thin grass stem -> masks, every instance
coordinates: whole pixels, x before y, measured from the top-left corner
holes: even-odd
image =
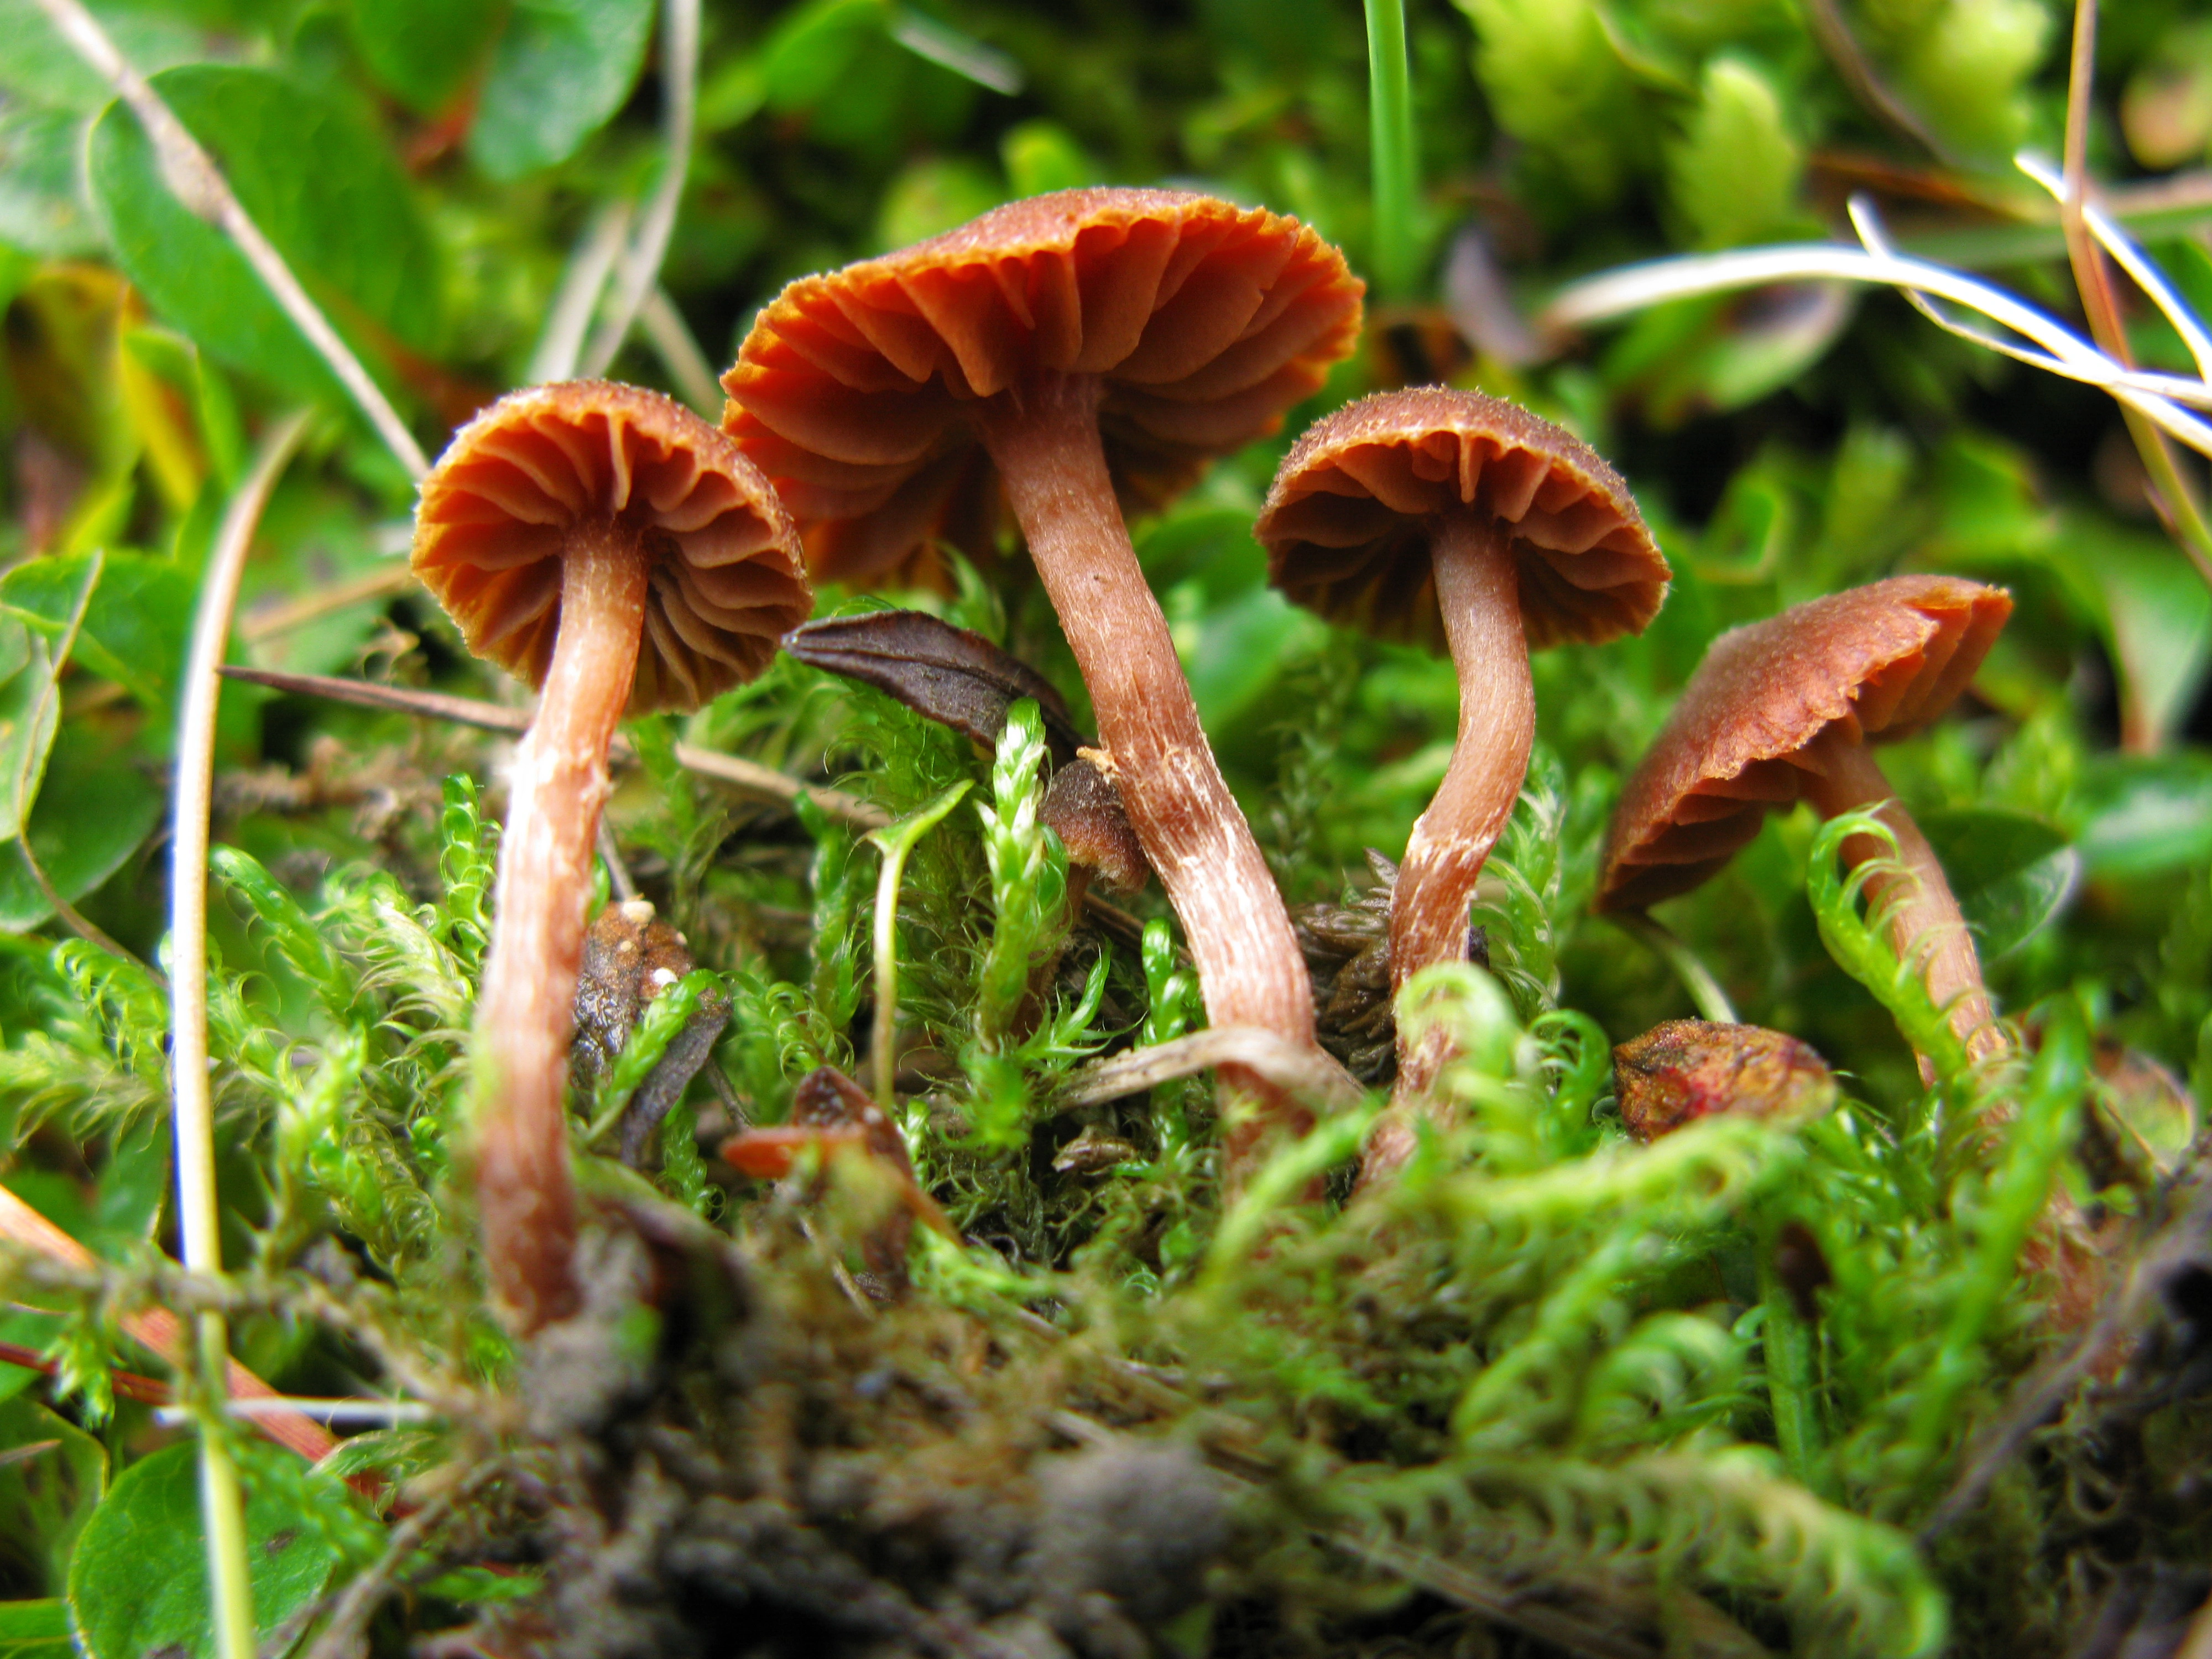
[[[2197,366],[2199,380],[2212,380],[2212,336],[2156,265],[2118,222],[2094,204],[2083,203],[2083,222],[2099,243],[2160,310],[2183,340]],[[2063,204],[2066,188],[2063,177],[2032,153],[2022,151],[2013,158],[2018,169]]]
[[[66,43],[102,77],[136,116],[155,149],[164,182],[186,210],[220,229],[238,247],[276,303],[329,367],[370,425],[412,478],[418,480],[429,471],[427,458],[376,382],[307,294],[283,258],[249,216],[212,159],[143,76],[133,69],[80,0],[35,0]]]
[[[1737,1013],[1727,994],[1700,957],[1673,931],[1643,912],[1623,912],[1608,917],[1619,927],[1639,940],[1662,959],[1687,991],[1701,1018],[1711,1023],[1731,1024],[1739,1023]]]
[[[640,221],[635,239],[617,264],[611,305],[580,360],[580,369],[586,378],[602,376],[629,337],[642,307],[657,285],[686,183],[695,125],[701,27],[700,0],[667,0],[663,20],[663,96],[665,157],[661,176]]]
[[[2087,155],[2098,19],[2096,0],[2076,0],[2074,36],[2070,52],[2062,186],[2058,198],[2062,228],[2087,321],[2100,348],[2124,368],[2132,368],[2133,360],[2106,270],[2087,219]],[[2152,499],[2173,536],[2209,586],[2212,586],[2212,532],[2192,487],[2182,474],[2164,434],[2145,417],[2148,411],[2124,401],[2123,416],[2150,482]]]
[[[1888,252],[1877,252],[1828,243],[1806,243],[1667,258],[1626,266],[1571,285],[1559,293],[1539,317],[1540,328],[1571,329],[1676,300],[1791,282],[1844,281],[1893,287],[1912,294],[1930,295],[1965,306],[2045,348],[2051,356],[2034,360],[2039,367],[2103,389],[2129,409],[2136,410],[2191,448],[2212,457],[2212,427],[2186,413],[2170,399],[2142,389],[2128,370],[2054,319],[1992,285],[1945,267]],[[1936,320],[1956,331],[1957,325],[1938,317]]]
[[[875,975],[872,1057],[875,1097],[888,1116],[893,1113],[897,987],[896,912],[904,862],[921,836],[943,819],[974,786],[965,779],[942,792],[922,807],[865,838],[882,853],[872,934]]]
[[[248,550],[270,492],[306,433],[310,416],[301,410],[277,422],[265,435],[248,475],[225,513],[208,564],[191,640],[179,726],[171,872],[172,1071],[181,1256],[187,1270],[213,1276],[222,1271],[212,1104],[208,1079],[206,891],[215,725],[222,682],[218,674]],[[217,1655],[222,1659],[253,1659],[256,1645],[247,1562],[242,1494],[219,1419],[226,1408],[227,1332],[222,1315],[208,1311],[197,1322],[201,1383],[200,1482]]]
[[[695,335],[663,287],[657,284],[647,294],[637,322],[684,400],[708,419],[719,419],[725,400],[715,373]]]
[[[1385,298],[1407,298],[1417,286],[1419,240],[1415,222],[1418,160],[1413,123],[1403,0],[1365,0],[1370,95],[1370,136],[1372,174],[1373,255],[1378,286]]]
[[[525,371],[526,384],[540,384],[572,379],[594,314],[598,312],[634,218],[633,204],[621,200],[605,204],[593,216],[571,256],[538,342]]]

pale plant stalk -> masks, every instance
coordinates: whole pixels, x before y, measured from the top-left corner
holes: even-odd
[[[302,411],[281,420],[264,438],[250,472],[225,513],[206,570],[191,639],[178,731],[171,872],[172,1072],[181,1254],[186,1269],[212,1276],[221,1272],[212,1103],[208,1081],[206,887],[215,726],[222,683],[218,675],[248,550],[273,487],[304,434],[309,417]],[[199,1389],[207,1401],[199,1438],[200,1480],[216,1650],[221,1659],[253,1659],[256,1644],[247,1563],[242,1493],[219,1419],[226,1407],[227,1335],[222,1314],[208,1311],[198,1319]]]
[[[2212,337],[2176,290],[2118,222],[2092,202],[2082,204],[2083,222],[2089,233],[2154,303],[2183,340],[2196,363],[2200,380],[2212,381]],[[2063,176],[2032,153],[2022,151],[2013,158],[2017,169],[2063,204],[2067,188]],[[2179,385],[2190,384],[2174,376]]]
[[[660,179],[641,216],[635,240],[617,264],[612,303],[579,362],[585,378],[602,376],[629,335],[641,309],[658,282],[686,183],[695,125],[701,26],[700,0],[666,0],[662,27],[665,158]]]
[[[2099,346],[2125,367],[2133,367],[2127,335],[2087,219],[2087,142],[2098,20],[2097,0],[2076,0],[2074,33],[2070,52],[2062,185],[2058,197],[2062,229],[2086,319]],[[2124,408],[2124,419],[2144,467],[2160,516],[2208,584],[2212,584],[2212,532],[2191,482],[2184,477],[2166,438],[2136,410]]]
[[[2087,382],[2105,383],[2045,352],[2032,349],[1949,316],[1917,289],[1905,289],[1901,295],[1921,314],[1954,336],[2039,370]],[[2111,369],[2110,386],[2141,392],[2185,405],[2212,408],[2212,386],[2201,380],[2136,368],[2105,355],[2100,348],[2087,348]],[[1871,203],[1863,196],[1854,196],[1848,205],[1851,220],[1868,252],[1884,258],[1898,257]]]
[[[677,391],[702,416],[717,421],[726,401],[714,371],[697,339],[664,288],[656,283],[647,294],[639,313],[638,325],[665,368]]]
[[[951,787],[908,816],[866,837],[882,854],[872,929],[875,978],[872,1057],[877,1103],[894,1120],[897,988],[896,913],[904,864],[913,847],[966,795],[972,785],[965,781]]]
[[[134,113],[154,147],[165,185],[189,211],[219,228],[240,251],[279,307],[329,367],[367,420],[412,478],[420,479],[428,470],[428,459],[373,378],[307,294],[280,252],[252,220],[210,156],[143,76],[133,69],[80,0],[34,0],[66,43],[97,72]]]
[[[609,277],[619,259],[633,217],[631,204],[617,201],[603,206],[591,221],[570,258],[537,345],[524,372],[528,385],[572,379],[593,316],[599,308]]]
[[[1607,918],[1621,929],[1637,938],[1668,964],[1689,995],[1701,1018],[1712,1024],[1737,1024],[1738,1015],[1722,987],[1701,959],[1678,935],[1644,911],[1624,911]]]
[[[2149,385],[2054,319],[1991,285],[1947,267],[1907,257],[1826,243],[1808,243],[1680,257],[1631,265],[1571,284],[1556,295],[1539,321],[1553,329],[1571,329],[1676,300],[1792,282],[1839,281],[1886,286],[1942,298],[1978,312],[2043,348],[2047,355],[2024,357],[2040,368],[2100,387],[2196,451],[2212,457],[2212,428]]]

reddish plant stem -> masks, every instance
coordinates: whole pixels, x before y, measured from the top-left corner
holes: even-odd
[[[1310,984],[1286,909],[1250,829],[1216,764],[1160,607],[1144,579],[1117,503],[1097,426],[1097,382],[1091,376],[1048,374],[982,402],[972,419],[1005,483],[1008,497],[1091,694],[1104,750],[1131,823],[1186,932],[1212,1024],[1261,1026],[1304,1045],[1314,1041]],[[1233,1191],[1255,1166],[1263,1141],[1279,1128],[1301,1135],[1311,1126],[1310,1114],[1287,1094],[1242,1066],[1222,1067],[1224,1093],[1242,1097],[1226,1127],[1224,1176]]]
[[[1905,875],[1875,877],[1869,882],[1869,897],[1877,908],[1892,906],[1890,925],[1893,945],[1905,961],[1923,957],[1927,991],[1973,1058],[1984,1060],[2005,1048],[1970,932],[1938,860],[1865,744],[1832,726],[1803,758],[1819,768],[1808,780],[1805,796],[1825,818],[1870,807],[1896,838],[1895,860],[1904,866]],[[1842,854],[1850,867],[1892,855],[1878,838],[1861,836],[1846,839]]]
[[[1394,894],[1390,925],[1393,994],[1424,968],[1466,959],[1469,910],[1481,870],[1510,817],[1526,775],[1535,725],[1534,691],[1518,592],[1518,571],[1508,534],[1494,521],[1464,508],[1442,515],[1431,530],[1431,556],[1440,609],[1461,688],[1457,736],[1447,772],[1431,803],[1413,827]],[[1449,1043],[1437,1033],[1416,1046],[1401,1024],[1393,1108],[1370,1134],[1361,1169],[1363,1186],[1400,1168],[1415,1148],[1412,1116],[1450,1054]]]
[[[517,750],[497,879],[495,930],[478,1006],[477,1186],[488,1269],[495,1291],[525,1334],[574,1312],[579,1302],[571,1267],[577,1227],[563,1094],[597,827],[610,787],[606,757],[631,690],[643,622],[649,563],[636,532],[616,520],[578,526],[568,543],[558,634],[537,719]]]

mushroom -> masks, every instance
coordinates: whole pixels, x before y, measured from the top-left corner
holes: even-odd
[[[1462,684],[1457,740],[1443,784],[1413,830],[1392,897],[1389,933],[1393,994],[1423,968],[1466,958],[1470,903],[1482,866],[1507,822],[1525,777],[1535,719],[1528,651],[1566,641],[1601,641],[1645,627],[1662,602],[1669,571],[1619,475],[1583,442],[1516,405],[1478,392],[1429,387],[1368,396],[1315,424],[1284,460],[1256,527],[1277,587],[1322,616],[1387,637],[1449,647]],[[1433,1042],[1416,1048],[1401,1034],[1396,1098],[1411,1103],[1428,1091],[1449,1051]],[[1369,1145],[1364,1180],[1401,1164],[1413,1145],[1402,1113],[1382,1125]]]
[[[1079,914],[1087,891],[1093,883],[1120,896],[1139,893],[1149,882],[1151,870],[1115,784],[1093,760],[1094,750],[1084,750],[1054,770],[1039,807],[1039,822],[1059,836],[1069,860],[1067,895],[1072,914]]]
[[[1183,923],[1213,1024],[1260,1026],[1304,1045],[1313,1039],[1309,984],[1281,896],[1213,757],[1163,616],[1136,561],[1116,495],[1151,505],[1189,484],[1207,461],[1267,434],[1356,340],[1362,290],[1337,252],[1295,220],[1181,191],[1091,188],[1018,201],[920,246],[791,284],[763,311],[727,375],[725,426],[775,482],[808,533],[820,570],[864,543],[877,567],[906,557],[935,523],[967,515],[944,504],[917,508],[917,492],[997,485],[1012,507],[1090,691],[1109,765],[1143,847]],[[1230,1126],[1226,1169],[1238,1180],[1271,1123],[1298,1121],[1280,1094],[1236,1067],[1224,1081],[1261,1106]]]
[[[459,430],[421,489],[413,569],[459,626],[471,648],[543,690],[537,716],[517,750],[497,875],[495,927],[477,1007],[476,1164],[488,1268],[495,1291],[526,1333],[576,1307],[570,1262],[576,1228],[562,1097],[597,823],[609,789],[606,754],[618,719],[660,708],[690,709],[765,668],[781,635],[811,609],[795,527],[766,480],[722,433],[659,394],[602,382],[574,382],[530,388],[501,399]]]
[[[1927,988],[1973,1057],[1983,1058],[2004,1048],[1969,932],[1931,848],[1898,800],[1868,746],[1917,732],[1940,716],[1971,680],[2011,611],[2004,591],[1943,575],[1903,575],[1809,602],[1766,621],[1731,630],[1715,641],[1650,750],[1625,787],[1607,832],[1596,905],[1602,912],[1644,908],[1702,884],[1755,836],[1766,811],[1806,799],[1825,817],[1870,806],[1894,835],[1904,875],[1878,875],[1869,885],[1876,906],[1886,909],[1899,956],[1924,953]],[[1843,851],[1852,866],[1888,853],[1875,837],[1852,836]]]

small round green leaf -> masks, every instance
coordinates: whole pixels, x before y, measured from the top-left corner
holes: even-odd
[[[485,50],[498,27],[502,9],[494,0],[358,0],[353,9],[353,34],[377,80],[415,109],[426,114],[439,111],[459,91],[472,70],[479,67]]]
[[[517,0],[483,85],[466,148],[478,167],[495,179],[511,179],[567,159],[612,116],[628,96],[641,69],[654,11],[652,0]]]
[[[1928,812],[1916,818],[1942,863],[1985,960],[2002,957],[2047,926],[2069,900],[2080,879],[2081,859],[2060,831],[2036,817],[2005,810],[1978,807]]]
[[[206,1659],[212,1654],[205,1547],[199,1498],[197,1446],[188,1441],[167,1448],[129,1468],[118,1478],[79,1537],[69,1577],[69,1596],[80,1643],[88,1659],[148,1659],[158,1653]],[[264,1638],[323,1587],[338,1559],[324,1530],[287,1509],[276,1495],[249,1484],[245,1512],[255,1625]]]

